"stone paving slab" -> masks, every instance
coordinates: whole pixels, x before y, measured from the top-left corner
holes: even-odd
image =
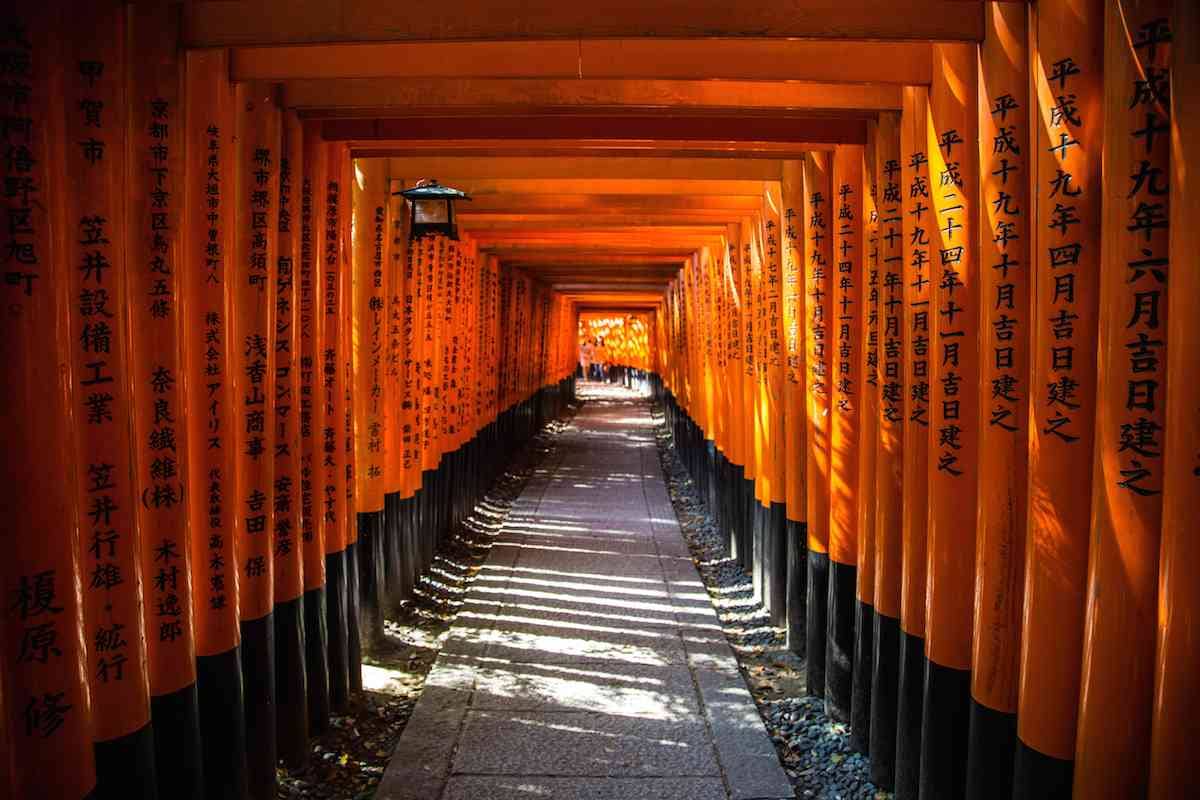
[[[666,798],[686,798],[690,800],[726,800],[728,796],[722,780],[716,777],[702,778],[592,778],[588,777],[554,778],[535,776],[455,776],[450,779],[443,800],[537,800],[541,798],[547,800],[662,800]]]
[[[523,712],[505,713],[468,710],[454,763],[454,771],[465,773],[607,776],[719,775],[719,768],[705,723],[699,718],[656,719],[581,712]]]
[[[650,415],[624,389],[606,388],[606,399],[588,403],[560,438],[557,451],[526,486],[467,596],[377,792],[377,800],[643,800],[774,800],[793,796],[683,539],[661,475]]]

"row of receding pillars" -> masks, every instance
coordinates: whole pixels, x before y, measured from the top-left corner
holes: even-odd
[[[569,392],[575,354],[574,308],[549,288],[479,252],[476,243],[439,236],[408,241],[407,216],[383,161],[353,160],[343,144],[322,142],[318,129],[279,109],[267,87],[230,84],[224,51],[179,52],[173,5],[91,2],[66,10],[29,4],[7,8],[0,31],[4,147],[3,294],[5,560],[0,567],[0,797],[274,798],[277,758],[299,765],[309,756],[309,735],[323,730],[361,686],[360,656],[383,637],[383,613],[411,597],[439,542],[468,514],[513,449],[559,411]]]
[[[872,780],[903,798],[1195,798],[1197,743],[1200,739],[1200,360],[1196,356],[1200,270],[1196,78],[1200,31],[1195,3],[1044,0],[1036,4],[990,4],[982,45],[935,44],[932,86],[905,88],[902,113],[881,113],[864,146],[842,146],[784,164],[781,191],[768,184],[760,218],[729,229],[725,247],[699,253],[673,283],[657,331],[657,361],[678,442],[694,477],[792,649],[806,656],[808,686],[869,757]]]

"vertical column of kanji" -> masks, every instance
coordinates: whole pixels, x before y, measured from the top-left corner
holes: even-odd
[[[900,136],[902,216],[902,330],[909,335],[902,354],[902,372],[907,391],[907,403],[902,422],[902,483],[901,534],[902,550],[900,662],[897,713],[895,790],[898,800],[911,800],[918,797],[925,665],[928,503],[928,487],[931,269],[929,255],[933,217],[927,152],[928,122],[928,89],[924,87],[903,87]]]
[[[725,290],[725,261],[727,257],[727,244],[723,237],[711,245],[709,262],[711,290],[713,301],[714,376],[717,412],[717,450],[714,457],[713,494],[718,505],[715,510],[718,528],[723,533],[728,530],[730,489],[734,485],[730,478],[732,448],[731,433],[735,419],[730,412],[730,395],[726,372],[728,368],[728,323],[729,305]],[[646,346],[648,331],[645,316],[630,317],[628,322],[636,326],[637,339],[636,370],[649,370],[649,350]],[[629,378],[631,386],[637,386],[635,372]]]
[[[1031,346],[1031,418],[1029,434],[1029,483],[1021,664],[1018,691],[1018,739],[1014,773],[1014,798],[1063,797],[1071,792],[1079,692],[1092,486],[1096,372],[1090,354],[1095,353],[1099,294],[1103,65],[1103,0],[1080,3],[1045,0],[1030,8],[1033,84],[1038,112],[1028,115],[1036,122],[1032,144],[1036,156],[1034,190],[1032,315]]]
[[[324,526],[326,571],[326,624],[328,635],[329,696],[332,710],[341,712],[347,705],[349,688],[348,587],[346,547],[346,454],[342,433],[346,411],[344,371],[342,365],[344,296],[340,236],[345,200],[339,159],[343,150],[338,144],[322,142],[320,161],[314,165],[314,175],[323,178],[320,224],[317,238],[320,303],[318,311],[320,391],[316,418],[319,422],[323,480],[318,493]]]
[[[740,562],[745,571],[752,571],[755,557],[754,541],[757,501],[756,493],[759,477],[759,441],[757,435],[757,393],[755,356],[757,347],[755,339],[757,304],[753,266],[751,255],[753,246],[749,219],[742,219],[738,225],[738,257],[742,295],[743,351],[744,369],[741,377],[744,415],[744,437],[746,449],[746,465],[742,504],[742,546]],[[680,342],[677,348],[682,358],[686,354],[686,343]]]
[[[728,510],[725,524],[731,557],[739,560],[742,554],[742,505],[746,458],[745,450],[744,399],[742,388],[742,375],[744,371],[743,332],[739,246],[739,226],[730,224],[726,226],[725,245],[722,261],[723,276],[722,283],[727,306],[727,315],[725,336],[727,344],[726,368],[723,379],[727,388],[729,416],[730,466],[726,491],[728,495]],[[658,349],[662,353],[667,328],[657,328],[665,335],[658,337]],[[664,364],[658,367],[660,377],[666,378]],[[657,316],[664,317],[666,308]]]
[[[786,511],[787,489],[786,446],[787,426],[785,394],[787,353],[783,320],[783,279],[781,265],[781,242],[782,202],[780,181],[771,181],[764,184],[764,216],[762,236],[762,278],[764,313],[763,357],[765,398],[763,424],[769,480],[764,492],[764,592],[772,624],[779,628],[787,624],[787,536]]]
[[[3,207],[8,224],[0,234],[6,255],[0,345],[7,385],[0,398],[4,419],[14,421],[6,435],[0,486],[7,531],[5,559],[0,567],[0,634],[3,638],[0,690],[3,694],[1,786],[14,797],[57,797],[72,800],[89,796],[96,784],[90,715],[84,617],[78,586],[91,583],[90,554],[80,547],[80,523],[90,540],[91,516],[80,513],[75,479],[62,473],[72,457],[72,430],[102,424],[86,422],[59,368],[78,346],[68,327],[68,316],[88,308],[94,321],[108,323],[121,308],[108,275],[104,284],[75,289],[72,275],[80,266],[68,257],[67,236],[78,238],[70,216],[63,234],[60,208],[50,209],[49,200],[60,202],[68,186],[61,171],[63,156],[62,80],[76,65],[63,57],[59,10],[27,5],[7,7],[0,15],[0,75],[10,90],[0,103],[6,121]],[[68,151],[79,147],[75,139],[66,139]]]
[[[1170,257],[1175,266],[1170,304],[1168,338],[1175,346],[1168,350],[1167,365],[1170,386],[1165,423],[1171,434],[1164,444],[1163,518],[1150,787],[1151,800],[1174,800],[1187,797],[1194,789],[1191,779],[1200,715],[1197,675],[1200,670],[1200,639],[1196,636],[1200,589],[1197,571],[1200,559],[1195,532],[1195,512],[1200,493],[1200,381],[1196,355],[1186,343],[1200,342],[1200,322],[1194,311],[1195,298],[1200,297],[1200,243],[1195,223],[1200,217],[1200,188],[1194,168],[1200,163],[1200,111],[1195,92],[1200,80],[1200,9],[1194,4],[1176,2],[1173,13],[1170,200],[1171,206]]]
[[[140,5],[127,7],[128,156],[126,180],[127,229],[116,233],[125,236],[129,267],[127,287],[131,364],[134,461],[135,522],[141,547],[142,570],[147,579],[144,607],[159,794],[165,797],[201,797],[204,783],[198,779],[201,758],[191,592],[189,535],[182,466],[190,444],[185,427],[181,349],[182,321],[179,310],[183,167],[183,136],[177,10]]]
[[[878,223],[878,371],[879,390],[878,435],[874,481],[875,493],[875,570],[870,739],[871,781],[889,791],[895,784],[896,731],[900,662],[900,634],[902,567],[903,438],[905,402],[903,301],[904,293],[903,264],[905,256],[902,207],[900,119],[896,112],[880,113],[875,140],[875,169]]]
[[[401,287],[401,329],[402,349],[397,427],[400,440],[401,470],[403,474],[402,495],[405,506],[405,574],[410,586],[415,587],[419,574],[419,515],[420,489],[419,426],[419,320],[418,285],[421,249],[419,241],[408,241],[407,222],[403,222],[394,235],[405,239],[405,250],[402,276],[397,282]],[[404,200],[396,197],[399,216],[407,220],[409,212]]]
[[[438,454],[436,450],[437,396],[438,392],[436,367],[439,351],[437,336],[438,328],[436,279],[437,275],[436,236],[425,236],[420,241],[423,265],[421,284],[422,321],[421,394],[421,449],[422,483],[426,491],[423,533],[424,562],[426,566],[431,563],[438,534],[438,484],[435,472]]]
[[[330,173],[337,169],[344,206],[338,231],[338,244],[342,304],[339,359],[343,391],[339,444],[343,451],[345,460],[344,490],[345,512],[342,517],[346,540],[348,675],[349,691],[361,691],[361,671],[362,653],[360,572],[358,565],[358,540],[356,475],[357,466],[354,442],[354,407],[359,400],[354,389],[353,360],[353,333],[352,188],[356,179],[354,165],[348,146],[343,143],[332,143],[329,164]]]
[[[104,2],[77,11],[70,29],[63,97],[66,107],[65,220],[71,279],[70,311],[72,404],[78,425],[74,458],[81,506],[82,577],[98,792],[129,797],[153,797],[156,793],[154,742],[149,713],[149,682],[144,621],[141,552],[135,521],[137,503],[131,438],[132,378],[128,363],[127,253],[125,246],[126,22],[122,5]],[[98,297],[107,303],[97,309]]]
[[[451,385],[453,366],[451,362],[454,275],[459,243],[446,237],[437,237],[435,244],[434,304],[433,309],[437,343],[434,360],[434,394],[437,412],[432,429],[435,460],[435,471],[438,490],[437,496],[438,544],[447,536],[451,526],[451,499],[454,493],[451,456],[452,450],[452,430],[451,423],[453,400]],[[523,359],[518,362],[522,371],[527,367]]]
[[[355,461],[357,551],[360,586],[360,626],[363,648],[373,650],[383,638],[384,541],[386,530],[384,512],[384,464],[386,457],[384,358],[386,307],[383,254],[384,206],[387,188],[387,163],[382,159],[360,159],[353,160],[351,241],[352,287],[350,317],[354,395],[353,438]]]
[[[298,209],[303,201],[296,190],[302,185],[304,144],[302,126],[294,110],[283,115],[278,167],[277,250],[274,296],[275,368],[274,372],[275,428],[273,489],[274,631],[276,654],[277,717],[276,722],[279,756],[290,766],[302,765],[307,758],[308,715],[303,596],[303,473],[301,435],[301,311],[298,286],[303,231]]]
[[[717,511],[716,497],[717,483],[715,473],[719,431],[718,394],[716,375],[715,311],[711,278],[712,262],[712,251],[709,246],[703,245],[698,252],[697,265],[699,269],[704,365],[703,401],[706,427],[704,434],[704,451],[702,457],[702,469],[705,475],[706,503],[713,514]],[[628,365],[632,332],[629,319],[622,318],[617,326],[622,363]]]
[[[806,677],[808,695],[821,696],[825,693],[829,575],[830,466],[830,402],[831,398],[829,328],[832,311],[830,272],[833,257],[830,221],[832,188],[831,153],[810,151],[804,158],[804,189],[806,226],[804,235],[807,338],[806,342],[807,368],[806,415],[806,503],[808,526],[807,543],[808,551],[806,617]]]
[[[862,371],[863,255],[862,224],[863,204],[862,145],[838,145],[832,157],[832,201],[833,259],[831,305],[834,332],[832,396],[830,436],[830,477],[828,627],[826,658],[825,708],[834,719],[849,720],[851,707],[858,535],[860,403],[865,390]]]
[[[301,482],[300,487],[303,553],[305,660],[307,684],[308,721],[311,733],[319,733],[327,727],[330,708],[329,637],[326,586],[326,540],[325,487],[328,481],[327,457],[323,446],[326,415],[322,341],[323,321],[323,222],[326,211],[326,147],[316,121],[302,124],[302,161],[292,165],[293,176],[300,175],[300,239],[298,269],[298,288],[299,325]]]
[[[860,310],[861,349],[858,363],[862,372],[859,415],[858,458],[859,501],[857,505],[858,523],[856,598],[851,703],[851,744],[862,753],[869,752],[871,716],[871,686],[873,670],[874,611],[876,525],[875,473],[878,443],[879,377],[879,327],[880,259],[878,235],[878,181],[875,169],[878,127],[875,121],[867,121],[867,144],[863,150],[862,177],[860,184],[863,253],[862,270],[862,306]]]
[[[416,259],[415,301],[417,305],[417,355],[416,359],[418,403],[417,401],[415,461],[416,478],[421,492],[421,519],[419,549],[421,555],[418,572],[428,567],[432,559],[434,530],[433,499],[435,488],[427,466],[429,459],[430,437],[428,428],[433,412],[429,372],[433,351],[433,316],[431,299],[433,242],[431,237],[425,237],[413,243],[412,248],[418,252]]]
[[[796,160],[783,161],[781,189],[782,227],[781,235],[782,257],[782,321],[786,359],[784,373],[785,460],[787,576],[786,594],[787,640],[789,649],[799,657],[805,654],[807,565],[806,486],[805,480],[807,432],[805,406],[806,337],[803,222],[804,210],[803,162]]]
[[[269,85],[237,84],[236,91],[235,245],[232,275],[234,315],[233,343],[235,400],[239,415],[234,427],[237,461],[238,556],[243,680],[245,691],[248,779],[251,798],[272,798],[276,790],[276,723],[273,564],[275,449],[275,314],[279,164],[281,156],[280,114]]]
[[[1115,0],[1106,3],[1104,72],[1104,202],[1102,214],[1096,428],[1087,599],[1074,789],[1075,797],[1132,797],[1146,793],[1151,755],[1145,745],[1151,729],[1161,527],[1166,379],[1170,172],[1170,1],[1145,2],[1134,8]],[[1055,387],[1053,401],[1063,403],[1066,382]]]
[[[402,602],[412,596],[412,585],[409,574],[408,536],[411,529],[409,505],[410,494],[406,491],[404,458],[406,413],[403,380],[405,313],[404,299],[407,246],[404,200],[397,192],[404,188],[401,179],[389,178],[383,234],[385,247],[386,325],[385,378],[388,401],[385,406],[386,447],[385,462],[385,511],[388,547],[386,560],[387,598],[389,611],[395,614]]]
[[[225,51],[191,51],[186,58],[185,111],[184,254],[179,275],[184,320],[185,400],[188,447],[185,496],[189,517],[198,699],[205,793],[209,797],[245,796],[247,789],[244,709],[240,643],[238,558],[234,524],[237,514],[234,427],[233,363],[232,308],[233,274],[231,213],[234,205],[233,97]]]
[[[1029,89],[1026,4],[990,1],[985,8],[986,35],[980,49],[979,125],[980,179],[980,252],[978,260],[980,292],[980,389],[978,506],[976,520],[976,598],[973,627],[971,710],[967,795],[974,798],[1011,795],[1016,726],[1028,466],[1030,278],[1028,149],[1031,141],[1028,121]]]
[[[976,85],[977,54],[975,45],[934,45],[930,102],[930,128],[927,133],[933,217],[938,230],[930,234],[937,256],[933,261],[933,324],[930,403],[933,434],[930,441],[927,613],[927,664],[923,708],[921,775],[921,797],[962,797],[965,787],[970,685],[979,422],[979,269],[977,245],[979,209]]]

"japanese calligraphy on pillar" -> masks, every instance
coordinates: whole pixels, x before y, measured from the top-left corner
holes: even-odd
[[[144,601],[152,693],[157,696],[177,691],[195,680],[191,588],[183,462],[190,446],[183,414],[181,355],[182,322],[179,309],[180,231],[182,217],[183,137],[179,68],[174,47],[158,43],[159,12],[142,8],[133,23],[137,60],[130,74],[131,158],[127,187],[129,271],[136,478],[143,573],[146,579]]]
[[[984,246],[984,280],[987,293],[984,297],[985,334],[990,340],[990,357],[983,360],[984,373],[991,386],[988,425],[1014,434],[1022,429],[1024,421],[1019,407],[1027,391],[1024,381],[1028,333],[1025,329],[1029,278],[1026,251],[1028,210],[1025,204],[1027,180],[1026,154],[1028,126],[1025,97],[1018,86],[1005,86],[986,100],[990,112],[983,118],[981,170],[984,202],[988,204],[990,229],[983,237],[992,241]]]
[[[239,642],[238,597],[233,537],[236,494],[234,470],[233,415],[229,309],[231,265],[227,261],[228,217],[232,204],[226,193],[230,185],[232,154],[225,151],[232,138],[226,60],[222,52],[198,51],[187,55],[187,187],[187,250],[180,279],[184,285],[187,376],[188,479],[197,653],[207,656],[229,651]]]
[[[61,309],[75,298],[74,281],[67,278],[77,267],[57,251],[46,193],[66,184],[51,171],[62,167],[51,159],[49,143],[62,136],[59,62],[62,43],[54,28],[55,15],[28,4],[8,7],[0,16],[0,79],[6,90],[0,101],[6,158],[0,166],[5,191],[0,201],[7,223],[0,232],[0,245],[7,257],[1,289],[5,311],[0,320],[6,374],[19,385],[0,395],[0,411],[7,420],[21,420],[5,437],[6,457],[0,470],[0,503],[6,510],[6,552],[0,572],[0,667],[7,677],[0,702],[6,714],[0,739],[5,761],[0,778],[13,797],[51,796],[78,797],[89,795],[96,783],[88,695],[91,661],[84,658],[84,624],[75,577],[90,560],[80,547],[79,508],[74,482],[62,479],[63,465],[71,462],[68,433],[62,422],[75,398],[63,398],[60,364],[75,348]]]
[[[883,185],[878,197],[879,237],[877,244],[882,275],[879,308],[883,322],[880,395],[880,418],[885,430],[902,423],[905,399],[903,393],[905,384],[902,369],[904,338],[903,330],[904,284],[903,272],[904,256],[901,205],[901,168],[899,160],[893,157],[892,139],[897,135],[894,124],[886,128],[892,137],[881,136],[881,144],[888,157],[879,158],[879,173],[876,179]]]
[[[1085,332],[1079,329],[1077,304],[1095,295],[1081,284],[1095,279],[1085,274],[1078,280],[1090,257],[1080,235],[1090,227],[1089,213],[1096,213],[1089,196],[1096,188],[1087,185],[1078,170],[1087,157],[1081,132],[1085,125],[1080,108],[1083,101],[1078,95],[1081,68],[1071,56],[1053,62],[1048,82],[1054,102],[1050,109],[1049,141],[1043,143],[1054,164],[1054,175],[1042,178],[1039,185],[1040,204],[1046,208],[1041,214],[1041,240],[1047,242],[1040,272],[1048,281],[1051,336],[1048,341],[1050,378],[1040,387],[1042,396],[1038,414],[1043,436],[1053,436],[1068,444],[1078,442],[1088,432],[1080,429],[1079,421],[1093,417],[1092,392],[1083,393],[1084,383],[1079,372],[1089,371],[1086,359],[1076,368],[1075,355],[1093,352],[1080,338]]]
[[[1118,306],[1106,303],[1125,322],[1122,343],[1126,356],[1110,366],[1124,383],[1123,413],[1114,414],[1110,429],[1100,431],[1101,440],[1116,441],[1120,470],[1114,486],[1133,496],[1148,497],[1162,494],[1162,448],[1165,388],[1165,364],[1169,231],[1170,122],[1169,19],[1157,17],[1139,23],[1131,31],[1134,55],[1139,67],[1125,91],[1128,98],[1128,141],[1116,147],[1132,149],[1126,185],[1124,235],[1119,238],[1126,279],[1120,283]]]
[[[238,557],[241,581],[240,604],[242,621],[260,618],[270,612],[273,604],[273,572],[275,429],[275,348],[274,313],[276,305],[277,214],[278,170],[280,155],[279,116],[265,88],[242,84],[237,91],[238,134],[240,139],[237,167],[241,173],[238,209],[234,296],[235,320],[236,396],[239,419],[236,428],[239,487],[237,507],[240,522]]]
[[[83,593],[90,683],[94,704],[93,737],[102,741],[129,734],[148,720],[148,674],[139,586],[141,582],[140,546],[133,523],[137,498],[130,443],[131,383],[124,347],[127,330],[124,171],[125,156],[124,27],[119,8],[95,8],[94,18],[78,21],[87,38],[74,49],[65,77],[67,178],[71,187],[66,199],[71,287],[72,359],[80,500]]]
[[[300,120],[290,111],[283,122],[278,174],[278,195],[276,225],[277,249],[275,283],[274,346],[275,358],[274,383],[275,423],[273,494],[273,554],[275,562],[275,599],[277,603],[293,600],[304,591],[302,557],[304,529],[303,513],[304,469],[301,441],[301,358],[302,353],[299,280],[301,269],[298,258],[303,232],[303,220],[296,217],[296,188],[299,183],[302,191],[303,139]]]
[[[963,413],[963,393],[970,390],[963,386],[971,377],[967,369],[968,353],[975,346],[967,337],[967,327],[972,309],[966,296],[972,291],[964,280],[973,278],[969,271],[971,255],[968,248],[969,204],[962,172],[962,159],[967,158],[971,145],[957,128],[950,127],[933,131],[940,157],[933,166],[936,170],[931,189],[939,236],[936,241],[936,340],[934,344],[935,368],[938,383],[934,390],[933,416],[936,426],[936,471],[958,478],[967,473],[968,465],[964,458],[964,431],[974,423],[972,415]]]
[[[323,341],[323,248],[322,225],[325,214],[326,148],[315,122],[305,122],[302,127],[303,146],[300,185],[300,229],[297,303],[299,307],[299,367],[300,371],[299,428],[301,452],[300,485],[300,513],[304,556],[302,571],[305,591],[323,588],[325,583],[326,529],[324,518],[324,489],[326,478],[323,432],[325,424],[325,403],[322,365]],[[291,165],[294,174],[298,165]]]
[[[329,158],[327,179],[324,186],[325,216],[321,240],[322,266],[321,296],[322,332],[320,351],[321,397],[322,411],[321,448],[324,479],[321,495],[321,512],[326,532],[326,549],[330,554],[345,550],[345,529],[342,517],[345,495],[345,460],[340,434],[343,423],[344,404],[340,350],[342,272],[340,247],[341,185],[335,159]],[[327,145],[327,153],[331,156],[338,151]]]

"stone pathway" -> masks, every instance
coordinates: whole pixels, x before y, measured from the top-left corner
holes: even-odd
[[[771,800],[794,797],[680,533],[659,465],[648,406],[627,389],[582,385],[589,401],[562,435],[551,462],[542,465],[517,501],[465,601],[376,793],[377,800],[574,800]]]

